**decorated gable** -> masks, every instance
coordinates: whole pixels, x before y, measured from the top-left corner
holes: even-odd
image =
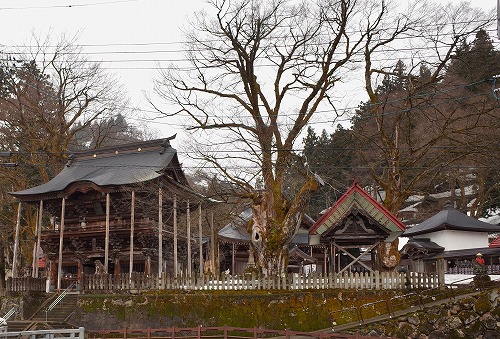
[[[393,240],[397,237],[405,230],[405,226],[383,206],[374,199],[355,182],[354,182],[347,192],[331,207],[325,213],[313,226],[310,231],[311,235],[319,235],[323,238],[334,238],[336,243],[363,244],[371,243],[374,241],[381,240],[389,242]]]

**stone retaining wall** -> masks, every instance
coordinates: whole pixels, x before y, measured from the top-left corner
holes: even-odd
[[[404,316],[379,323],[367,325],[360,329],[355,330],[363,334],[396,337],[401,338],[436,339],[459,338],[492,339],[500,338],[500,303],[499,290],[497,289],[491,291],[468,297],[437,306],[432,307]]]

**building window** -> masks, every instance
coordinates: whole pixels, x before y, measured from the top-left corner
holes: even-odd
[[[145,272],[145,264],[142,262],[136,262],[134,263],[133,264],[133,272],[141,273]],[[124,273],[129,273],[129,264],[127,263],[122,263],[121,266],[121,272]]]

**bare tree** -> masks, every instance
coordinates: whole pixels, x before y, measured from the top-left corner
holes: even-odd
[[[492,22],[493,17],[488,17],[481,11],[472,9],[468,4],[462,3],[458,5],[452,5],[429,7],[423,12],[427,17],[420,20],[420,26],[416,26],[408,40],[411,44],[406,51],[405,59],[409,69],[401,73],[401,63],[399,68],[390,69],[382,62],[376,62],[374,51],[384,46],[390,49],[391,38],[384,37],[385,32],[381,30],[376,34],[368,34],[365,44],[365,82],[369,101],[358,118],[354,130],[361,141],[369,151],[361,152],[365,164],[370,164],[370,177],[385,193],[384,204],[392,212],[396,214],[410,195],[416,193],[416,189],[424,182],[436,182],[432,180],[448,167],[470,154],[471,149],[463,146],[470,145],[471,139],[465,135],[484,127],[492,108],[492,101],[483,96],[465,100],[458,93],[462,92],[456,83],[442,84],[446,69],[456,57],[456,49],[465,41]],[[380,250],[382,265],[388,268],[394,268],[398,263],[397,241],[390,245],[384,244]],[[379,75],[396,77],[399,81],[397,88],[380,87]],[[427,46],[423,57],[421,46]]]
[[[303,183],[291,194],[285,195],[285,176],[295,157],[294,144],[305,128],[320,112],[333,122],[339,117],[336,108],[340,95],[336,88],[361,60],[361,52],[366,44],[370,53],[374,53],[412,28],[415,23],[409,16],[390,16],[390,8],[385,1],[361,2],[350,0],[307,2],[281,0],[267,1],[227,1],[211,0],[210,3],[215,12],[212,21],[206,13],[195,17],[192,32],[187,35],[187,59],[192,66],[182,69],[173,67],[163,71],[156,85],[157,93],[179,109],[166,115],[184,117],[198,143],[201,158],[243,189],[252,202],[253,218],[249,228],[259,268],[266,274],[283,272],[289,242],[297,231],[308,197],[319,186],[316,177],[309,171],[303,171]]]
[[[13,153],[6,161],[19,164],[19,167],[3,169],[0,173],[0,185],[5,192],[20,190],[46,182],[58,173],[66,161],[67,151],[74,141],[75,134],[94,123],[123,111],[125,96],[113,77],[105,73],[99,64],[86,59],[73,39],[68,40],[63,37],[58,42],[52,43],[50,39],[42,40],[34,38],[29,46],[19,48],[15,51],[3,51],[0,66],[0,150]],[[5,237],[0,240],[0,250],[8,245],[9,237],[15,228],[11,227],[16,224],[16,205],[11,196],[4,194],[0,196],[1,219],[0,223],[6,227]],[[23,224],[30,224],[23,229],[27,239],[31,239],[35,228],[36,212],[34,208],[23,208]]]
[[[23,159],[24,163],[44,164],[38,167],[39,180],[43,182],[47,181],[58,172],[65,161],[65,153],[71,144],[75,134],[95,122],[121,112],[125,104],[123,91],[112,76],[104,72],[99,63],[91,62],[81,54],[81,48],[76,45],[74,39],[70,40],[63,37],[55,45],[48,39],[42,41],[34,37],[31,45],[20,49],[15,53],[5,53],[6,57],[2,65],[2,85],[5,95],[0,96],[0,114],[2,122],[0,139],[9,144],[9,149],[29,156]]]

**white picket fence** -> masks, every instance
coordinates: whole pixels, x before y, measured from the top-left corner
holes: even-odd
[[[263,289],[296,290],[342,288],[347,289],[404,289],[433,288],[444,285],[444,276],[440,278],[437,273],[402,272],[375,272],[356,273],[346,272],[339,274],[331,273],[327,275],[317,274],[304,275],[292,274],[280,277],[274,276],[260,277],[254,274],[226,275],[215,277],[206,275],[200,276],[180,276],[174,277],[168,274],[156,275],[158,274],[148,275],[141,273],[134,273],[130,279],[128,274],[111,275],[113,274],[83,275],[79,288],[84,291],[147,290],[175,289],[192,290],[254,290]]]

